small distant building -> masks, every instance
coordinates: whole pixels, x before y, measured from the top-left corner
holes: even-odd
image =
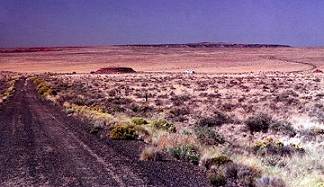
[[[187,74],[193,74],[197,73],[193,70],[189,69],[190,70],[185,70],[184,73]]]

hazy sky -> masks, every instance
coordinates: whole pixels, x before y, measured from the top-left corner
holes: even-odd
[[[324,0],[318,0],[0,0],[0,47],[35,46],[94,45],[140,43],[177,43],[211,41],[216,42],[220,41],[242,43],[266,43],[287,44],[297,46],[324,46]]]

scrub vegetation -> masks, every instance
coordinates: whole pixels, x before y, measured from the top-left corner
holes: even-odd
[[[57,105],[62,107],[68,114],[84,120],[93,126],[91,133],[98,134],[107,138],[117,140],[144,141],[147,145],[139,156],[141,160],[160,162],[167,160],[177,160],[194,164],[205,169],[212,186],[256,186],[260,187],[273,186],[303,187],[308,186],[321,186],[324,181],[323,145],[324,135],[324,74],[300,73],[274,73],[256,73],[213,75],[205,74],[188,75],[177,73],[146,73],[107,75],[69,74],[44,74],[32,79],[36,85],[39,94],[49,99]]]

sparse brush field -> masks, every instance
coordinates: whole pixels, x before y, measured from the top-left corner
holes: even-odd
[[[139,156],[139,160],[162,161],[170,159],[176,159],[198,165],[207,169],[210,182],[215,186],[261,186],[319,187],[324,185],[324,75],[320,73],[282,73],[226,74],[221,75],[201,74],[188,75],[177,73],[139,73],[137,74],[103,75],[75,74],[47,74],[39,75],[32,79],[38,88],[39,93],[63,108],[70,115],[78,117],[92,125],[90,133],[105,138],[128,140],[141,140],[147,143],[147,147]]]
[[[14,91],[14,85],[16,80],[17,74],[9,72],[0,72],[0,104],[9,97],[11,96]]]

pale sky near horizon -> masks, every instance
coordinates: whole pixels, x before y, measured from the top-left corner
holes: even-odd
[[[62,46],[93,45],[127,44],[172,43],[205,42],[254,43],[285,44],[295,46],[324,46],[324,1],[318,0],[0,0],[0,47]]]

